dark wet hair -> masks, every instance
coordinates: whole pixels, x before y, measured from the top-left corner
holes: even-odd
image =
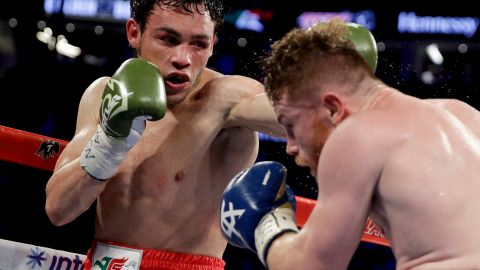
[[[221,0],[131,0],[130,3],[131,13],[131,17],[139,23],[141,32],[144,32],[146,23],[149,16],[152,12],[155,6],[156,5],[168,7],[180,7],[187,12],[192,14],[195,12],[200,13],[199,6],[204,5],[206,10],[208,11],[212,20],[215,24],[215,32],[217,32],[219,28],[223,23],[224,15],[224,6]]]

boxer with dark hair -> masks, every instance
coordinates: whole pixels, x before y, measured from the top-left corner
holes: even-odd
[[[238,172],[250,166],[256,160],[259,144],[256,130],[274,136],[285,136],[282,127],[277,123],[273,108],[265,95],[263,85],[254,79],[241,76],[226,76],[205,67],[213,52],[217,29],[223,19],[223,8],[219,0],[161,0],[153,1],[131,0],[132,16],[126,23],[127,42],[137,51],[138,59],[127,60],[111,78],[103,77],[92,83],[85,92],[80,102],[75,135],[57,161],[55,170],[46,187],[46,211],[52,222],[57,225],[69,223],[83,213],[96,201],[97,207],[94,244],[88,253],[85,270],[97,265],[104,269],[119,269],[123,265],[135,266],[139,269],[223,269],[225,262],[221,259],[227,243],[223,238],[217,223],[219,212],[218,205],[222,193],[229,180]]]

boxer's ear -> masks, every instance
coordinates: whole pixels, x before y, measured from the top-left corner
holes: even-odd
[[[140,25],[133,19],[129,19],[126,24],[126,28],[127,38],[129,43],[131,47],[138,50],[140,48],[141,42],[141,32]]]
[[[347,112],[345,104],[341,97],[335,93],[331,92],[328,92],[323,95],[322,99],[322,103],[324,107],[328,110],[328,115],[332,124],[332,125],[336,126],[348,115]]]

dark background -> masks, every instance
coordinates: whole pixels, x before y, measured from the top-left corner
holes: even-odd
[[[256,62],[267,53],[271,44],[296,25],[296,18],[304,11],[347,12],[358,15],[366,11],[373,12],[375,26],[372,31],[379,45],[379,61],[376,75],[388,84],[406,93],[423,98],[458,98],[479,109],[480,105],[479,93],[480,77],[480,35],[477,31],[472,37],[456,34],[422,34],[400,33],[397,29],[399,12],[415,12],[417,16],[441,16],[453,18],[469,16],[479,19],[480,14],[469,1],[458,1],[442,4],[432,1],[332,1],[232,0],[225,2],[229,11],[214,54],[209,63],[210,67],[226,74],[241,74],[261,80],[262,75]],[[33,1],[1,1],[0,14],[0,124],[11,127],[65,140],[71,140],[75,127],[76,113],[79,100],[85,88],[97,77],[111,75],[124,60],[134,56],[126,41],[123,21],[115,20],[107,16],[88,17],[70,17],[60,13],[45,14],[43,0]],[[93,235],[94,207],[70,224],[59,228],[51,225],[44,212],[44,187],[51,173],[4,162],[0,166],[0,209],[2,216],[0,223],[0,238],[85,254]],[[315,181],[306,170],[296,167],[292,159],[285,155],[284,142],[275,142],[267,138],[262,140],[258,160],[279,160],[289,167],[289,184],[298,195],[311,198],[317,197]],[[390,249],[362,242],[348,269],[394,269],[395,262]],[[54,36],[64,35],[70,43],[81,48],[82,53],[74,59],[61,55],[36,39],[36,34],[44,29],[45,25],[53,30]],[[225,254],[228,269],[262,269],[255,257],[251,252],[229,247]],[[264,29],[262,33],[238,28],[234,24],[240,11],[249,10],[260,15]],[[425,53],[425,47],[433,43],[437,44],[444,58],[443,64],[434,64]],[[71,22],[75,27],[74,32],[68,32],[65,26]],[[238,45],[239,38],[244,38],[248,43],[243,47]],[[94,29],[99,26],[103,27],[103,34],[97,35]],[[458,50],[461,46],[469,47],[465,53]],[[426,75],[431,75],[428,82],[421,78]],[[106,5],[108,0],[98,0]]]

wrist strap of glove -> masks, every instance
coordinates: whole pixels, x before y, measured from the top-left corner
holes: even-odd
[[[275,239],[283,234],[283,233],[291,231],[292,232],[298,232],[298,228],[296,224],[295,217],[295,212],[290,208],[277,208],[265,215],[260,221],[255,230],[255,244],[258,256],[263,265],[267,268],[266,259],[267,253],[270,246]]]
[[[119,166],[126,156],[127,153],[134,144],[127,143],[127,138],[118,138],[107,136],[99,124],[96,131],[82,152],[80,159],[80,164],[85,171],[92,177],[97,180],[102,181],[108,180],[110,178],[116,173]]]

